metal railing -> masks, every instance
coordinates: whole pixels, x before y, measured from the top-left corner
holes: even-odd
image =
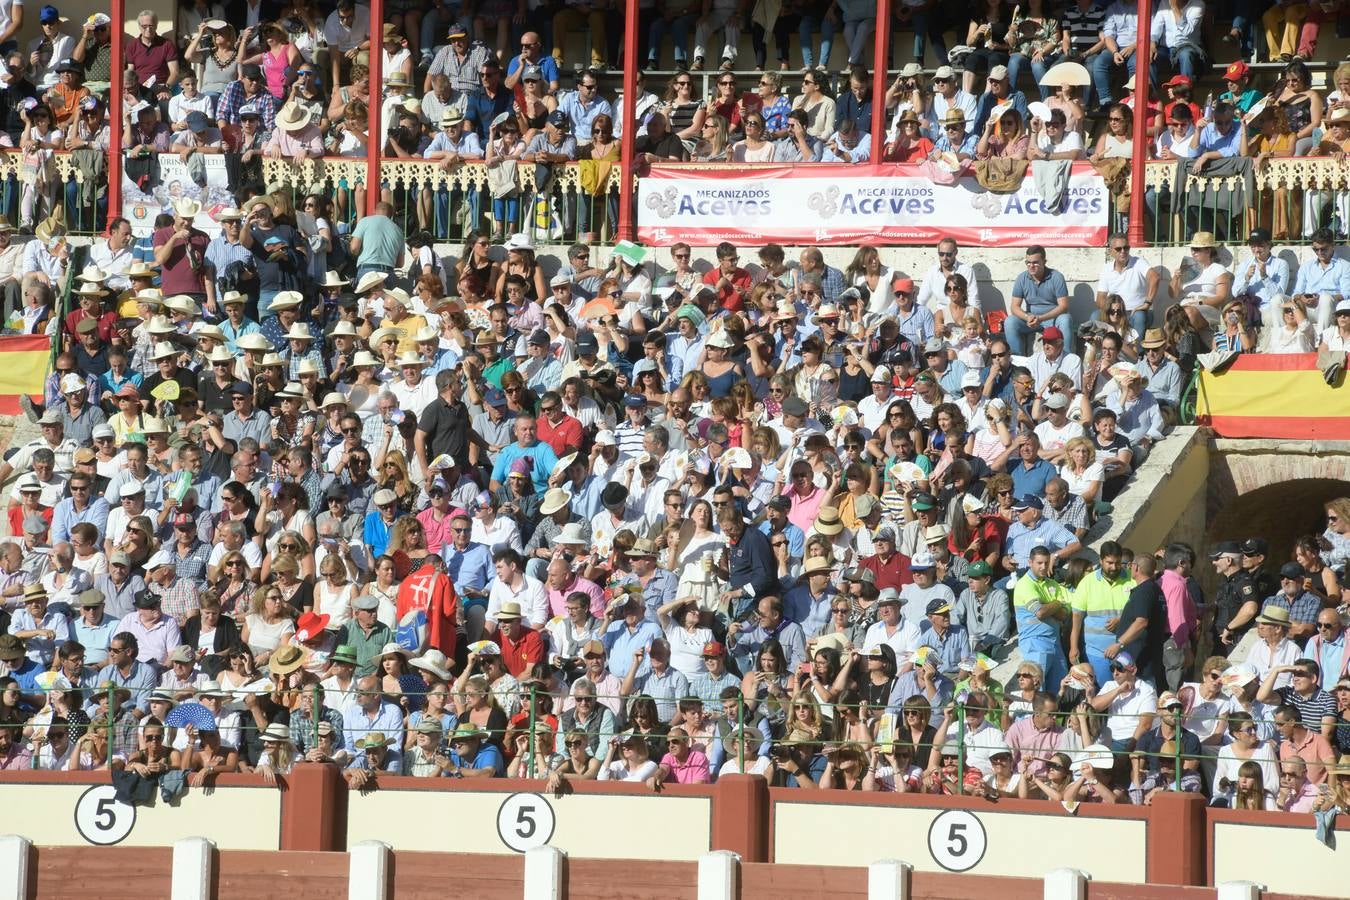
[[[1187,179],[1185,200],[1179,198],[1175,183],[1176,163],[1163,161],[1148,162],[1144,178],[1149,240],[1152,245],[1184,245],[1196,231],[1211,231],[1219,242],[1244,243],[1251,229],[1258,227],[1268,229],[1276,243],[1306,241],[1319,227],[1330,226],[1339,239],[1350,233],[1350,165],[1330,157],[1299,157],[1269,157],[1253,169],[1251,186],[1242,175],[1218,177],[1191,176]]]
[[[88,177],[69,151],[53,151],[45,187],[25,185],[21,169],[21,151],[14,149],[0,150],[0,213],[6,216],[11,223],[19,224],[23,193],[27,187],[45,193],[34,220],[39,222],[56,206],[63,207],[68,232],[75,235],[90,236],[100,233],[105,226],[107,195],[103,190],[95,190],[93,202],[83,204],[80,199],[81,189]],[[107,175],[105,171],[102,182],[106,185]]]
[[[862,740],[840,732],[802,739],[766,736],[759,728],[757,711],[748,708],[746,698],[738,696],[734,722],[726,721],[726,728],[715,726],[711,737],[690,734],[691,743],[719,741],[731,753],[718,755],[725,759],[735,757],[740,772],[747,772],[746,763],[762,757],[760,746],[769,745],[769,756],[781,762],[795,749],[803,749],[829,757],[833,750],[853,747],[874,760],[876,755],[893,755],[903,744],[914,751],[920,748],[901,738],[901,726],[897,724],[889,742],[882,740],[877,728],[883,716],[890,714],[903,722],[903,710],[898,714],[862,703],[855,706],[836,703],[827,704],[838,719],[823,719],[826,726],[842,720],[842,712],[855,709],[869,737]],[[515,748],[508,746],[511,735],[528,737],[523,753],[527,753],[525,778],[542,778],[551,773],[539,770],[540,755],[534,741],[541,734],[553,737],[554,749],[544,754],[546,758],[560,752],[561,743],[567,733],[562,726],[562,705],[571,694],[551,692],[532,682],[528,687],[502,693],[527,713],[526,722],[494,730],[479,728],[487,740],[504,750],[503,758],[516,755]],[[956,779],[950,785],[952,792],[959,795],[968,793],[965,781],[970,763],[967,758],[969,752],[988,752],[990,747],[977,741],[972,744],[967,699],[963,691],[945,706],[950,724],[941,745],[935,739],[931,749],[937,754],[953,742],[959,749],[956,759]],[[1115,766],[1130,768],[1129,760],[1165,760],[1173,765],[1171,789],[1181,791],[1187,763],[1215,757],[1185,753],[1179,738],[1182,724],[1194,724],[1182,715],[1176,722],[1171,751],[1164,753],[1127,749],[1114,752]],[[106,691],[108,715],[95,723],[107,728],[106,759],[100,769],[112,766],[114,758],[130,738],[140,748],[140,735],[146,726],[140,722],[132,726],[120,720],[117,694],[127,691],[121,687],[107,687]],[[624,714],[613,718],[615,730],[611,735],[597,734],[598,745],[591,755],[601,760],[610,749],[601,738],[615,739],[633,732],[654,740],[665,738],[665,732],[635,732],[627,714],[634,700],[641,697],[660,703],[676,704],[693,698],[655,699],[636,691],[627,695],[595,694],[596,701],[615,701]],[[272,699],[299,708],[299,694],[306,692],[311,696],[311,711],[306,736],[310,749],[320,745],[320,725],[324,721],[323,710],[335,708],[324,704],[324,693],[318,685],[273,690]],[[1057,724],[1074,729],[1073,718],[1083,718],[1090,733],[1099,735],[1099,729],[1090,727],[1092,722],[1131,716],[1123,713],[1079,708],[1057,713]],[[248,709],[242,709],[239,732],[256,737],[260,729]],[[381,729],[344,726],[344,733],[335,736],[338,749],[351,742],[351,733],[376,732]],[[456,692],[451,685],[446,711],[460,723],[468,719],[454,712],[456,696],[462,704],[464,695]],[[785,694],[778,704],[785,708],[786,720],[777,724],[791,726],[794,695]],[[385,700],[398,703],[405,698],[424,698],[427,692],[405,691],[398,695],[386,695]],[[924,772],[925,779],[936,770],[928,760],[911,755],[912,762]],[[16,732],[27,727],[45,728],[40,722],[0,725]],[[1137,788],[1130,774],[1114,783],[1122,790]],[[708,712],[707,717],[715,722],[727,719],[720,708]],[[995,708],[985,714],[995,722],[1004,712],[996,701]],[[453,732],[444,728],[439,753],[447,747]],[[560,721],[556,732],[542,717],[548,713]],[[39,748],[35,743],[29,767],[37,769]],[[1253,718],[1253,725],[1273,725],[1273,720]],[[1065,785],[1079,777],[1076,762]],[[410,736],[405,707],[404,742]],[[1164,712],[1151,713],[1155,723],[1161,721]],[[359,695],[354,679],[350,694]],[[789,727],[775,729],[785,734],[792,733]],[[168,747],[174,738],[169,734],[163,746]],[[1273,794],[1279,785],[1264,785]],[[865,768],[857,774],[860,782],[866,772]],[[412,745],[400,746],[400,752],[406,752]],[[1064,751],[1072,760],[1076,751]],[[166,726],[166,733],[174,731],[173,726]],[[589,731],[587,727],[578,726],[576,730]],[[1334,765],[1335,759],[1326,761],[1326,765]],[[225,711],[234,711],[234,706],[227,706]]]
[[[383,159],[380,164],[382,197],[395,207],[397,220],[408,234],[426,231],[436,240],[458,242],[473,230],[494,230],[500,234],[526,233],[535,243],[572,243],[587,234],[601,240],[616,240],[619,192],[623,183],[620,164],[612,163],[598,193],[583,187],[583,163],[553,165],[546,184],[538,184],[535,164],[521,163],[517,166],[516,191],[511,197],[493,198],[486,164],[479,162],[464,163],[448,169],[433,161],[409,159]],[[336,220],[351,225],[358,219],[366,188],[364,159],[326,157],[298,162],[268,159],[263,163],[266,184],[291,190],[296,198],[313,191],[330,191],[338,198]]]

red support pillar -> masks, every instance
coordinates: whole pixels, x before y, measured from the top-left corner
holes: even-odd
[[[108,112],[110,131],[107,198],[108,204],[107,217],[109,221],[121,214],[122,196],[123,141],[122,143],[124,78],[125,12],[125,0],[111,0],[110,17],[110,78]]]
[[[1131,172],[1131,195],[1128,228],[1128,238],[1132,246],[1142,246],[1146,244],[1145,227],[1144,180],[1149,140],[1147,135],[1148,121],[1147,113],[1150,90],[1149,56],[1151,23],[1151,10],[1149,0],[1137,0],[1137,36],[1135,48],[1135,106],[1133,112],[1133,138]]]
[[[639,13],[637,0],[625,0],[623,90],[622,88],[623,132],[621,139],[621,183],[618,201],[619,216],[617,239],[633,240],[635,235],[634,205],[635,141],[638,124],[635,120],[637,96],[637,70],[642,61],[638,59],[638,35]]]
[[[363,214],[373,215],[381,194],[380,164],[383,148],[380,136],[383,132],[381,116],[383,80],[382,63],[383,46],[381,38],[384,15],[384,0],[369,0],[370,15],[368,64],[369,74],[369,94],[368,107],[371,126],[367,146],[366,207]]]
[[[885,94],[889,81],[888,66],[892,16],[891,0],[877,0],[877,9],[875,34],[873,75],[871,147],[870,151],[872,163],[880,162],[887,123],[885,121]]]

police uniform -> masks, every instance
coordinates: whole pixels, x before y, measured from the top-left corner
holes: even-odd
[[[1257,589],[1249,572],[1239,569],[1235,574],[1222,578],[1215,596],[1215,614],[1212,626],[1214,648],[1233,648],[1239,643],[1242,637],[1256,623],[1254,618],[1230,633],[1231,643],[1226,645],[1221,640],[1220,636],[1229,623],[1234,619],[1244,604],[1251,602],[1260,603],[1261,598],[1268,595]]]

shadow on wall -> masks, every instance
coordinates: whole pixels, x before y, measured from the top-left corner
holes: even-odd
[[[1325,529],[1324,502],[1350,494],[1350,483],[1337,479],[1311,478],[1265,485],[1233,498],[1211,513],[1207,534],[1206,551],[1220,541],[1240,541],[1249,537],[1263,537],[1270,543],[1266,566],[1273,571],[1292,558],[1294,542],[1303,535],[1320,535]],[[1211,496],[1217,489],[1231,498],[1234,491],[1230,480],[1230,484],[1210,483]],[[1211,478],[1221,481],[1229,477],[1223,469],[1217,467],[1211,471]]]

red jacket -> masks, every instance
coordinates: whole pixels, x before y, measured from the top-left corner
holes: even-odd
[[[397,621],[401,621],[411,611],[417,609],[425,611],[427,618],[428,646],[438,649],[450,659],[454,659],[457,640],[457,619],[459,603],[456,591],[448,576],[434,571],[428,566],[423,566],[404,579],[398,591],[396,609]]]

